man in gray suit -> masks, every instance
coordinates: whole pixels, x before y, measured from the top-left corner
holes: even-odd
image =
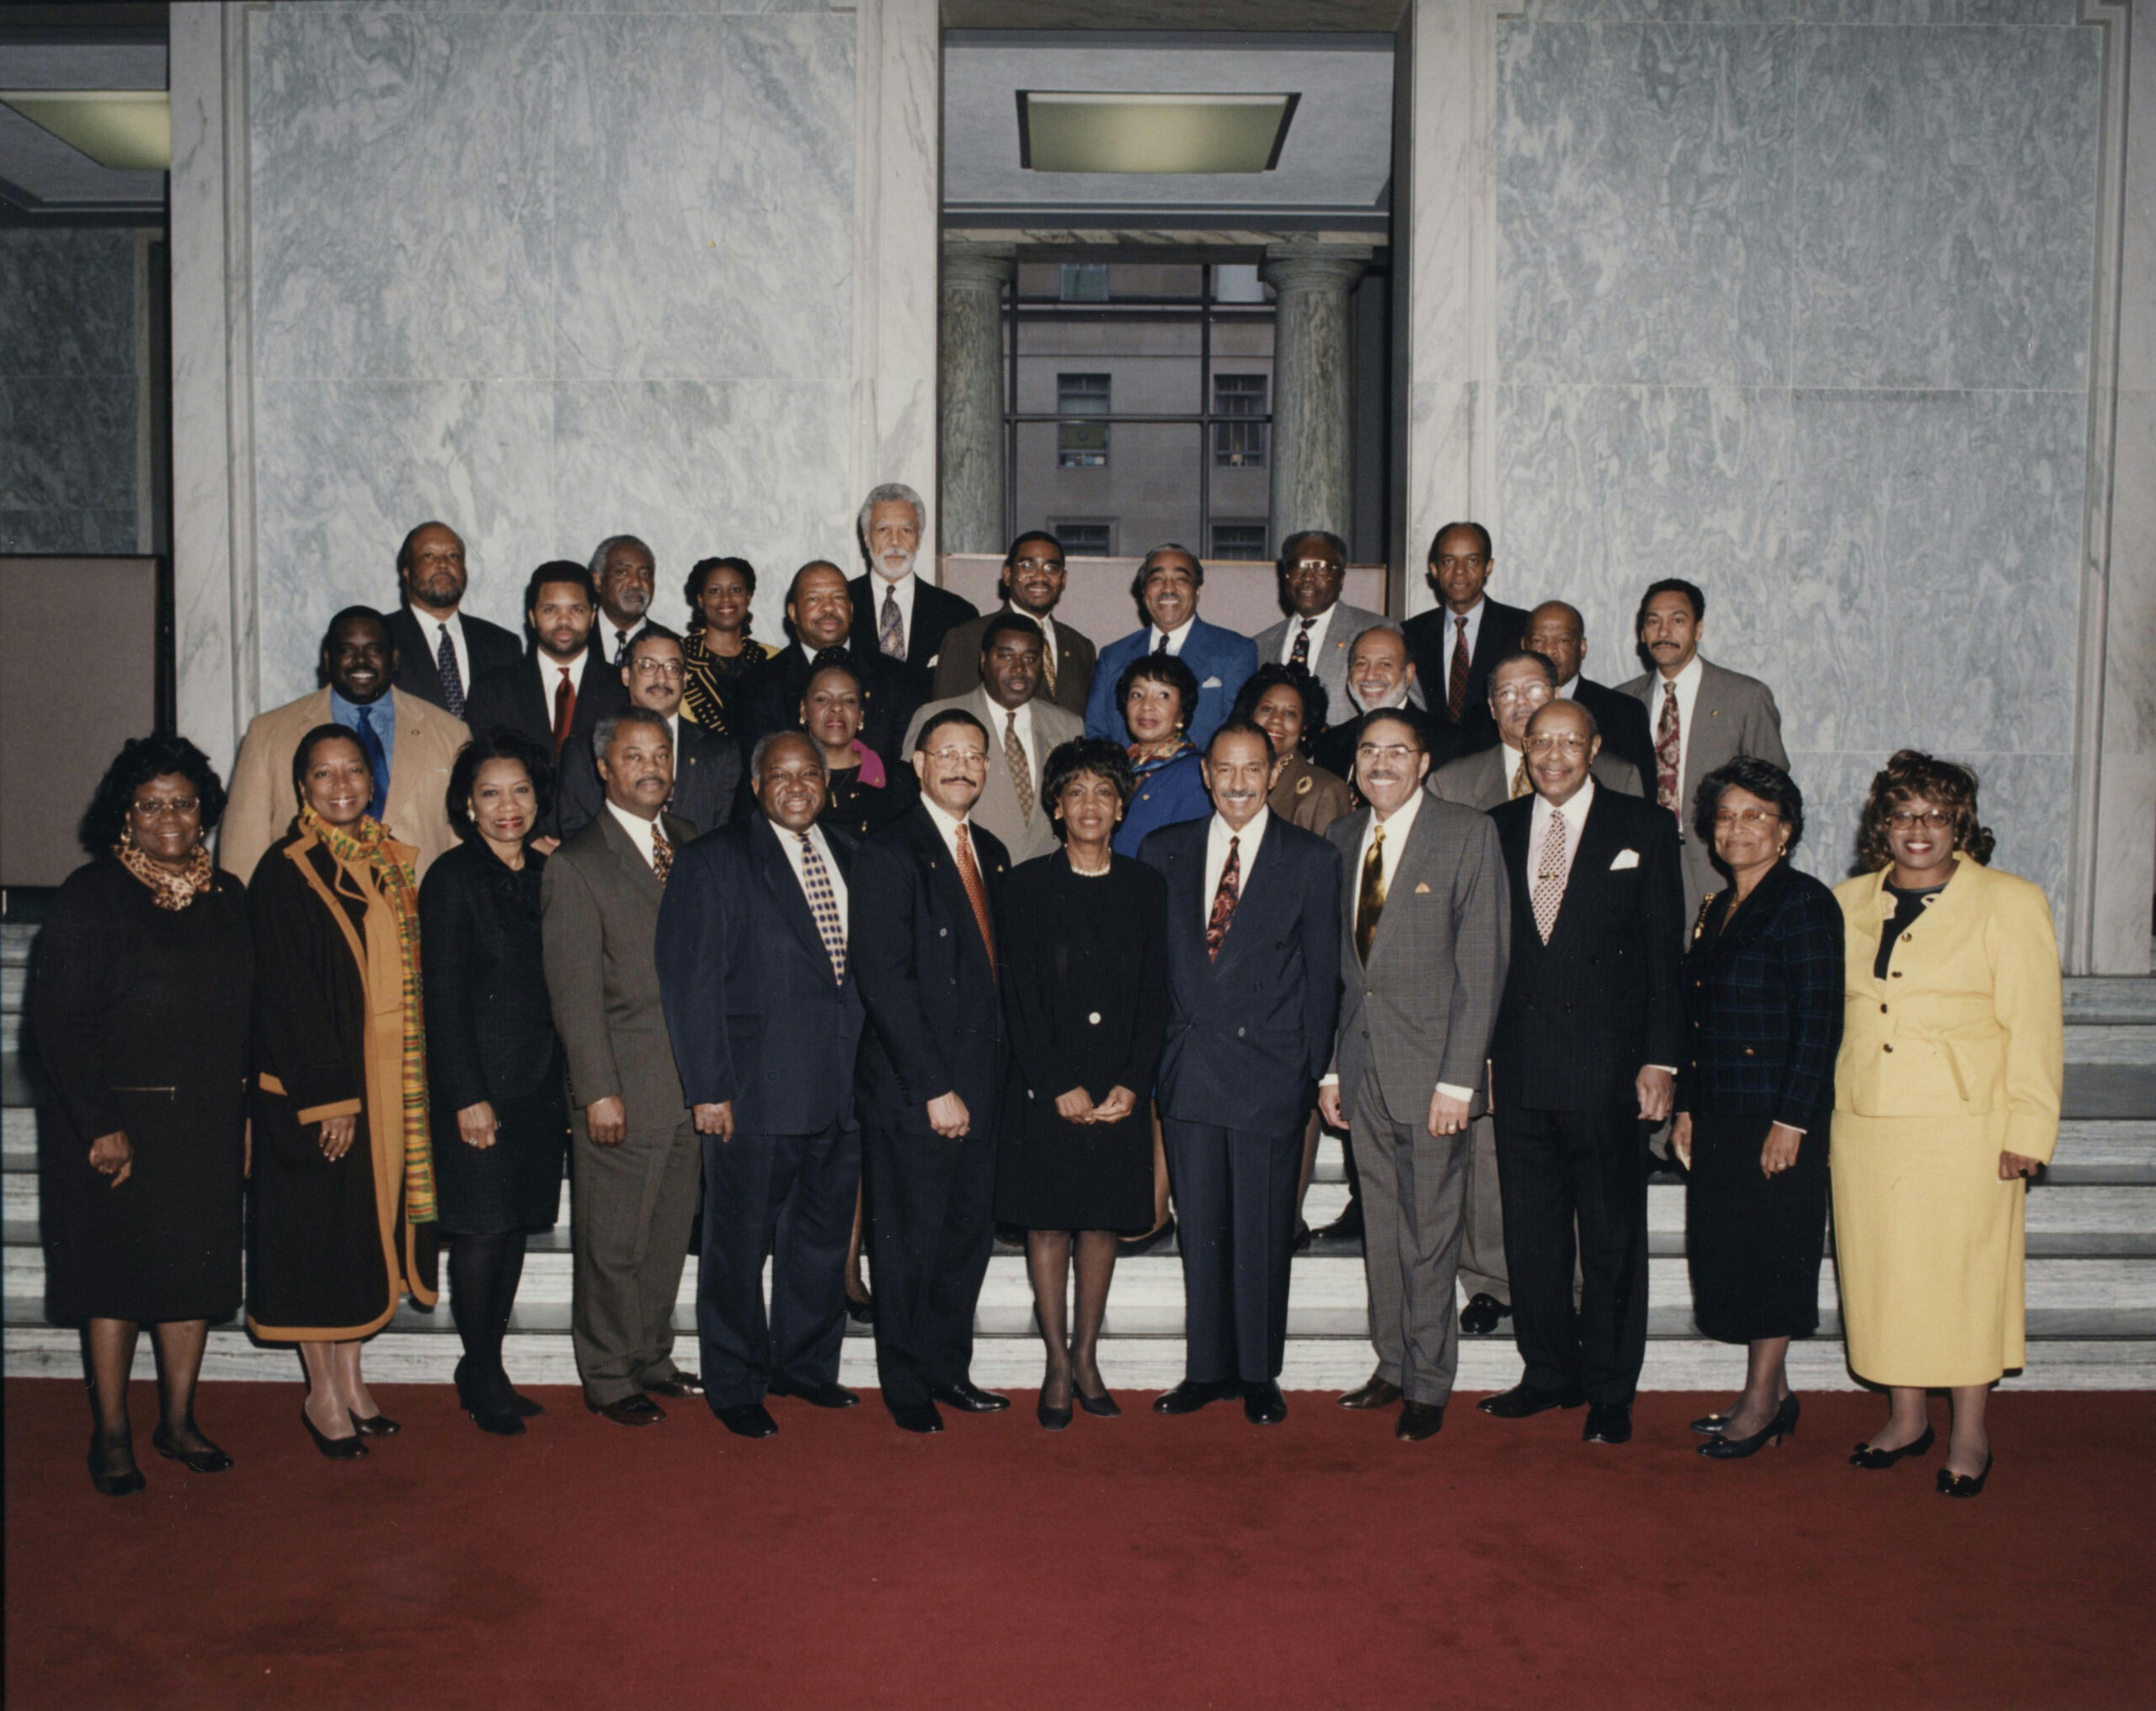
[[[1449,761],[1434,770],[1428,785],[1429,792],[1443,799],[1487,812],[1507,800],[1532,793],[1523,745],[1526,727],[1534,712],[1557,696],[1556,668],[1541,654],[1521,649],[1501,657],[1492,668],[1487,706],[1499,736],[1496,744]],[[1636,797],[1644,795],[1642,781],[1636,767],[1604,748],[1597,756],[1590,770],[1602,786]]]
[[[1364,1209],[1364,1252],[1376,1371],[1364,1384],[1339,1399],[1342,1407],[1367,1410],[1401,1404],[1395,1435],[1419,1442],[1440,1431],[1459,1364],[1454,1308],[1474,1119],[1486,1109],[1486,1057],[1507,968],[1511,903],[1497,835],[1486,815],[1431,797],[1422,787],[1430,764],[1422,727],[1396,713],[1367,719],[1357,749],[1356,785],[1368,807],[1335,823],[1326,834],[1342,856],[1343,995],[1332,1066],[1320,1087],[1320,1109],[1328,1122],[1348,1127],[1360,1175]]]
[[[1650,584],[1638,610],[1636,627],[1637,643],[1653,669],[1620,687],[1644,704],[1653,737],[1657,774],[1653,799],[1673,814],[1682,849],[1685,931],[1696,921],[1704,897],[1721,885],[1707,844],[1695,836],[1690,822],[1693,797],[1701,778],[1741,755],[1761,758],[1786,770],[1790,763],[1780,735],[1779,712],[1769,685],[1756,679],[1713,665],[1698,654],[1706,602],[1702,589],[1681,578],[1667,578]]]
[[[546,978],[556,1029],[566,1047],[571,1095],[574,1268],[573,1345],[588,1407],[620,1425],[647,1426],[665,1418],[654,1397],[688,1398],[702,1394],[698,1378],[674,1366],[672,1318],[697,1198],[701,1150],[668,1037],[654,952],[659,912],[675,853],[696,836],[694,827],[663,812],[674,783],[671,744],[664,717],[633,706],[607,715],[593,733],[606,798],[601,812],[554,852],[542,877],[542,937]]]
[[[1397,630],[1399,626],[1380,614],[1342,601],[1347,549],[1340,537],[1325,530],[1304,530],[1287,536],[1276,566],[1281,601],[1290,615],[1254,637],[1261,663],[1303,664],[1326,687],[1334,722],[1351,718],[1355,709],[1349,696],[1348,665],[1353,642],[1364,630],[1380,626]]]
[[[969,816],[1002,842],[1014,866],[1059,848],[1049,807],[1039,799],[1046,759],[1059,744],[1083,735],[1083,719],[1038,694],[1043,668],[1043,641],[1040,626],[1025,614],[1006,611],[991,616],[981,633],[977,685],[970,694],[927,703],[915,714],[904,739],[908,754],[927,722],[945,710],[959,709],[976,718],[989,733],[988,779]]]

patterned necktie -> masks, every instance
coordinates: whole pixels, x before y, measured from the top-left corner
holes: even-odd
[[[1169,650],[1169,636],[1164,632],[1161,635],[1155,648],[1152,651],[1157,655],[1167,653]]]
[[[1042,625],[1043,633],[1043,683],[1047,695],[1053,699],[1056,685],[1056,661],[1054,647],[1049,638],[1047,622],[1043,620]]]
[[[1545,837],[1531,895],[1533,912],[1540,936],[1545,946],[1549,942],[1561,903],[1566,880],[1566,830],[1564,815],[1552,808],[1549,830]]]
[[[625,665],[627,662],[629,636],[627,632],[617,627],[616,631],[616,648],[611,663],[617,668]]]
[[[902,660],[906,655],[906,647],[902,619],[893,587],[886,584],[879,616],[878,644],[880,651],[888,657]]]
[[[1371,844],[1361,871],[1354,933],[1358,957],[1366,967],[1385,900],[1383,844],[1385,829],[1381,822],[1374,824]]]
[[[655,818],[652,824],[653,852],[653,867],[655,875],[663,888],[667,881],[674,857],[674,850],[659,821]]]
[[[1509,799],[1516,800],[1531,793],[1533,787],[1524,752],[1511,780],[1509,789]]]
[[[1217,960],[1239,902],[1240,883],[1239,836],[1231,835],[1229,851],[1213,898],[1205,935],[1209,960]]]
[[[558,760],[564,748],[573,725],[577,693],[568,667],[560,667],[560,680],[554,695],[553,727],[553,747]]]
[[[373,789],[368,812],[377,821],[384,820],[391,762],[372,721],[376,708],[371,705],[357,707],[358,724],[356,733],[372,774]]]
[[[956,828],[955,839],[960,875],[986,950],[992,975],[995,966],[995,941],[990,922],[990,909],[982,876],[973,852],[968,824],[962,823]]]
[[[1680,839],[1683,832],[1680,803],[1682,738],[1681,721],[1674,680],[1663,680],[1664,696],[1655,740],[1657,805],[1670,811],[1678,818]]]
[[[465,710],[465,694],[454,647],[445,622],[439,625],[440,637],[436,655],[436,664],[447,709],[453,717],[462,719]]]
[[[830,958],[835,979],[842,984],[846,977],[847,952],[844,924],[829,875],[819,854],[806,831],[794,834],[801,844],[807,893],[815,923]]]
[[[1467,616],[1459,615],[1455,619],[1456,637],[1449,673],[1448,706],[1450,721],[1456,726],[1464,717],[1470,664],[1470,649],[1466,635]]]
[[[1294,640],[1289,664],[1307,669],[1309,665],[1310,632],[1316,620],[1313,617],[1305,617],[1300,620],[1299,626]]]
[[[1007,723],[1004,738],[1004,752],[1023,822],[1029,824],[1035,805],[1035,793],[1030,764],[1023,744],[1016,731],[1016,709],[1006,711]]]

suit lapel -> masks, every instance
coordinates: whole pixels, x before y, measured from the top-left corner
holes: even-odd
[[[1279,847],[1286,841],[1279,829],[1283,824],[1278,814],[1270,814],[1253,857],[1242,864],[1247,876],[1240,880],[1236,908],[1225,935],[1218,959],[1210,965],[1216,975],[1230,967],[1241,946],[1263,935],[1266,921],[1278,912],[1273,902],[1276,896],[1285,898],[1289,889],[1280,877],[1279,869],[1287,858]],[[1204,845],[1200,845],[1200,885],[1203,888]],[[1203,903],[1202,910],[1209,920],[1210,898]]]
[[[1557,916],[1551,930],[1550,948],[1555,950],[1568,924],[1593,906],[1592,895],[1598,890],[1619,845],[1614,813],[1607,807],[1608,788],[1598,784],[1581,832],[1579,845],[1574,856]]]
[[[1393,908],[1394,900],[1411,896],[1417,883],[1428,883],[1437,867],[1434,853],[1435,814],[1429,802],[1420,804],[1387,890],[1386,905],[1380,916],[1378,929],[1372,943],[1369,962],[1372,966],[1399,932],[1402,912]]]
[[[759,811],[750,820],[749,835],[753,861],[776,909],[827,977],[832,973],[830,956],[792,864],[779,840],[785,835]]]
[[[611,851],[630,876],[629,882],[656,902],[664,890],[656,874],[636,847],[627,831],[621,825],[616,817],[602,804],[597,818],[600,824],[602,835]]]
[[[1702,762],[1705,758],[1705,747],[1702,740],[1726,711],[1725,688],[1719,669],[1702,658],[1700,679],[1691,715],[1692,728],[1686,736],[1684,775],[1682,786],[1682,800],[1689,804],[1694,796],[1699,779],[1703,776]]]
[[[915,850],[915,860],[925,868],[928,887],[939,897],[943,910],[958,929],[970,953],[979,957],[985,972],[988,967],[988,952],[976,925],[969,932],[966,928],[974,922],[972,903],[954,857],[926,806],[917,802],[903,822]],[[991,895],[992,880],[974,843],[975,863],[981,869],[984,893]]]

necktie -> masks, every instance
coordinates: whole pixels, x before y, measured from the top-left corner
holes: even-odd
[[[659,821],[655,818],[652,824],[654,872],[663,887],[666,884],[674,856],[674,851]]]
[[[440,637],[436,655],[437,668],[447,708],[453,717],[462,719],[465,709],[465,694],[454,647],[445,623],[438,625]]]
[[[893,587],[886,584],[879,618],[878,642],[880,651],[888,657],[903,659],[906,653],[903,622]]]
[[[1384,829],[1381,821],[1374,825],[1372,840],[1361,871],[1354,933],[1358,957],[1366,967],[1385,899],[1383,848]]]
[[[995,940],[991,926],[989,905],[982,876],[972,850],[969,826],[962,822],[956,829],[955,839],[960,875],[986,950],[992,974],[995,965]]]
[[[1450,721],[1457,726],[1464,716],[1470,664],[1470,650],[1466,635],[1467,616],[1459,615],[1455,619],[1456,637],[1449,673],[1448,694],[1448,709]]]
[[[1209,960],[1217,960],[1239,902],[1240,883],[1239,836],[1231,835],[1229,851],[1213,899],[1205,934]]]
[[[1294,641],[1289,664],[1307,669],[1309,664],[1310,632],[1315,621],[1314,617],[1305,617],[1301,620]]]
[[[553,746],[558,760],[566,744],[574,722],[577,689],[571,681],[568,667],[559,667],[560,680],[554,695],[553,725]]]
[[[1657,772],[1657,805],[1671,811],[1678,818],[1680,841],[1682,837],[1682,812],[1680,804],[1682,737],[1681,721],[1674,681],[1663,680],[1664,696],[1654,744]]]
[[[1562,813],[1551,810],[1550,829],[1545,839],[1531,896],[1533,911],[1540,937],[1545,946],[1550,939],[1559,912],[1566,885],[1566,871],[1565,861],[1567,834]]]
[[[374,787],[367,812],[378,822],[383,819],[389,783],[390,762],[373,722],[375,709],[371,705],[357,707],[357,735],[370,766]]]
[[[1164,632],[1161,635],[1155,648],[1152,651],[1157,655],[1167,653],[1169,650],[1169,636]]]
[[[842,983],[846,975],[846,946],[844,925],[826,868],[806,831],[794,834],[801,843],[807,893],[813,915],[829,957],[835,979]]]
[[[1515,800],[1531,793],[1533,786],[1528,770],[1524,752],[1510,781],[1509,797]]]
[[[612,663],[617,668],[625,665],[627,661],[629,637],[627,632],[617,627],[616,631],[616,648]]]
[[[1016,730],[1016,709],[1006,711],[1007,723],[1004,740],[1005,758],[1009,769],[1023,821],[1029,824],[1035,804],[1035,794],[1030,766],[1024,746]]]
[[[1043,634],[1043,685],[1049,696],[1052,699],[1054,694],[1056,681],[1056,659],[1054,646],[1048,633],[1048,625],[1043,619],[1042,625]]]

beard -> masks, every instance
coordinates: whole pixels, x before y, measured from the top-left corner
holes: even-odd
[[[895,549],[874,554],[873,565],[879,574],[892,581],[901,579],[915,568],[917,552],[899,552]]]

